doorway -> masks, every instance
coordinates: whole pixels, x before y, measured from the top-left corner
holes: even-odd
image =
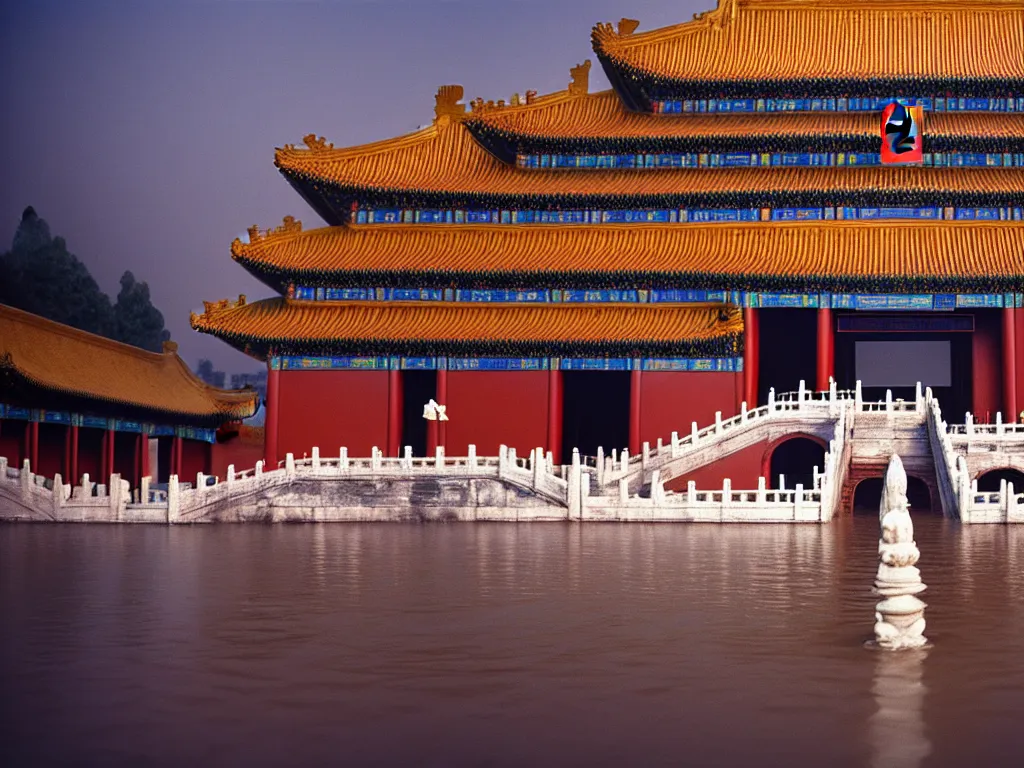
[[[411,447],[413,456],[425,457],[427,453],[427,420],[423,418],[423,409],[430,399],[436,399],[437,389],[437,370],[402,370],[401,374],[402,382],[402,441],[399,452],[403,455],[405,446]]]
[[[853,502],[853,515],[879,515],[884,480],[883,476],[864,479],[856,486]],[[925,482],[915,476],[907,476],[907,494],[910,512],[915,513],[942,512],[941,506],[933,510],[931,503],[931,495]]]
[[[802,379],[810,391],[816,384],[817,368],[816,352],[817,346],[817,310],[804,308],[769,308],[758,310],[759,336],[759,358],[758,405],[767,403],[769,389],[774,387],[776,394],[797,391]]]
[[[805,490],[812,488],[814,467],[820,472],[824,470],[825,449],[819,442],[806,437],[793,437],[777,445],[771,453],[769,464],[769,487],[778,490],[780,475],[784,477],[786,488],[793,489],[800,483]]]
[[[573,448],[578,448],[582,456],[595,456],[600,445],[608,455],[612,449],[620,451],[628,446],[631,375],[629,371],[563,371],[563,424],[562,457],[571,457]]]

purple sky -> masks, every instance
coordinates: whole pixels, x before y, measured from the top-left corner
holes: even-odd
[[[191,331],[188,313],[206,301],[246,294],[252,300],[273,294],[230,260],[229,243],[250,225],[273,226],[292,213],[309,229],[324,224],[273,168],[273,149],[313,131],[342,147],[407,133],[432,120],[433,94],[440,84],[461,83],[468,98],[499,99],[534,88],[541,94],[565,88],[571,67],[591,57],[591,91],[609,87],[590,48],[590,28],[597,22],[637,17],[641,31],[681,22],[716,4],[714,0],[231,0],[186,1],[7,0],[0,4],[0,89],[4,115],[0,151],[0,249],[7,250],[24,206],[33,205],[113,298],[124,269],[149,283],[153,299],[190,366],[203,356],[230,373],[257,369],[259,364],[217,340]]]

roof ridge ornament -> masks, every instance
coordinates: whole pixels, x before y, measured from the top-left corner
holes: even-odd
[[[284,217],[282,225],[272,229],[261,231],[258,225],[252,225],[247,230],[249,237],[249,243],[252,244],[274,236],[292,233],[297,233],[302,231],[302,222],[293,216],[289,215]]]
[[[634,33],[640,24],[639,20],[622,17],[618,23],[618,27],[617,32],[619,36],[628,36]]]
[[[325,151],[334,149],[333,143],[328,143],[323,136],[317,137],[315,133],[310,133],[303,137],[303,141],[310,151]]]
[[[591,59],[587,59],[582,63],[570,69],[571,81],[568,87],[568,92],[574,96],[581,96],[589,94],[589,74],[592,64]]]
[[[435,115],[434,124],[443,126],[450,124],[453,120],[461,118],[466,113],[466,105],[462,103],[464,92],[463,86],[456,84],[440,86],[435,95]]]

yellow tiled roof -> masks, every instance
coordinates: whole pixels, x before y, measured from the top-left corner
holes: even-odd
[[[0,367],[16,373],[35,386],[67,395],[187,417],[201,417],[224,421],[249,417],[256,411],[258,394],[253,390],[222,390],[207,385],[196,377],[176,352],[177,345],[167,342],[163,354],[150,352],[60,324],[8,306],[0,305]]]
[[[191,316],[194,329],[220,336],[261,340],[294,340],[307,342],[414,341],[455,342],[641,342],[648,344],[686,340],[708,340],[742,333],[742,318],[736,308],[719,306],[590,305],[431,303],[385,303],[299,302],[278,298],[219,309]]]
[[[583,96],[572,95],[566,91],[539,98],[530,104],[491,109],[468,114],[467,120],[524,137],[594,138],[730,137],[843,135],[879,137],[879,113],[848,112],[663,115],[633,112],[624,108],[617,94],[610,90]],[[994,113],[950,113],[932,112],[927,115],[925,136],[974,137],[1024,137],[1024,118],[1016,114]]]
[[[710,273],[728,275],[800,276],[1014,277],[1024,275],[1024,222],[876,221],[855,220],[801,223],[537,225],[366,225],[335,227],[271,236],[250,244],[236,240],[231,247],[234,258],[258,271],[281,273],[464,272],[601,272]]]
[[[601,55],[643,72],[676,80],[732,80],[753,79],[786,80],[814,78],[1024,78],[1024,4],[1019,0],[912,0],[896,3],[883,0],[720,0],[718,7],[685,23],[638,34],[620,34],[609,25],[598,25],[593,32],[594,49]]]
[[[866,167],[817,167],[635,170],[566,170],[530,172],[503,164],[480,146],[461,121],[445,126],[434,125],[414,134],[366,146],[344,149],[278,149],[275,163],[285,171],[345,187],[370,190],[405,190],[502,195],[572,196],[589,195],[630,196],[691,193],[862,190],[1009,192],[1024,194],[1024,176],[1019,169],[981,168]]]

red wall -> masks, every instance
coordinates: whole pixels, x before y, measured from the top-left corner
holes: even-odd
[[[973,402],[972,409],[976,419],[979,423],[987,421],[994,422],[998,411],[1002,411],[1002,367],[1000,362],[1002,357],[1001,345],[1002,341],[1001,310],[975,312],[975,329],[972,340],[973,372]]]
[[[742,374],[719,372],[657,372],[645,371],[641,374],[640,439],[654,445],[659,437],[668,443],[672,431],[677,431],[681,436],[690,433],[692,422],[696,421],[700,429],[714,424],[716,410],[721,411],[724,420],[737,414],[736,380],[742,378]]]
[[[496,455],[501,444],[514,447],[520,457],[539,446],[552,450],[547,444],[548,404],[548,371],[448,371],[447,413],[450,420],[446,423],[445,452],[449,455],[466,456],[469,444],[475,444],[478,455]]]
[[[197,473],[201,471],[209,475],[210,457],[210,444],[194,440],[182,439],[182,466],[179,472],[179,481],[195,483]]]
[[[322,456],[337,456],[341,447],[347,447],[350,456],[369,456],[373,446],[385,451],[387,445],[388,401],[388,371],[312,370],[312,371],[280,371],[280,406],[278,434],[278,454],[281,459],[290,451],[298,458],[311,454],[312,447],[318,446]]]
[[[217,475],[223,482],[227,476],[227,469],[228,465],[234,465],[235,471],[239,472],[253,468],[264,456],[263,445],[246,442],[236,436],[223,443],[217,443],[211,446],[211,461],[210,474]]]
[[[688,479],[695,481],[697,490],[721,490],[723,479],[728,477],[731,481],[732,488],[739,490],[755,490],[762,471],[762,464],[769,442],[763,441],[717,461],[711,465],[701,468],[687,476],[680,477],[666,484],[666,488],[680,492],[685,491]]]
[[[78,477],[74,479],[76,484],[80,483],[82,474],[89,474],[90,482],[107,484],[108,478],[100,478],[102,437],[105,430],[80,426],[78,444]]]

